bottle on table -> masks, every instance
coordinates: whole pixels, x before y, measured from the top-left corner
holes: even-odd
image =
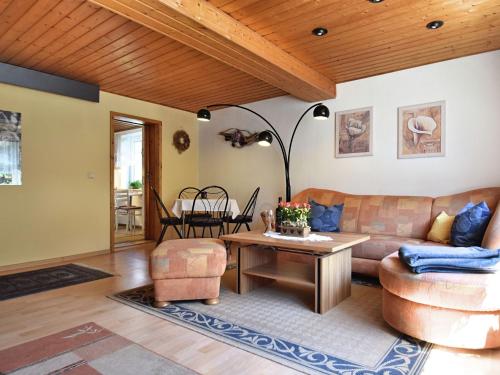
[[[275,224],[276,230],[277,232],[281,232],[280,231],[282,220],[282,206],[281,208],[282,201],[282,197],[279,197],[278,200],[278,206],[275,211],[276,211],[275,215],[276,225]]]

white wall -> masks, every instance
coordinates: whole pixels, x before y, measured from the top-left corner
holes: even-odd
[[[482,54],[382,75],[337,85],[337,98],[323,102],[329,107],[331,114],[329,121],[316,121],[310,113],[298,129],[292,152],[291,169],[292,195],[308,187],[329,188],[356,194],[441,195],[459,192],[474,188],[500,185],[500,51]],[[257,184],[263,188],[257,211],[275,205],[278,195],[284,195],[283,164],[277,148],[264,148],[254,145],[241,149],[232,149],[217,132],[233,127],[257,131],[265,129],[265,124],[249,112],[234,108],[228,108],[214,112],[210,123],[200,123],[200,184],[221,184],[243,205]],[[397,107],[402,106],[446,100],[446,157],[410,159],[397,159]],[[334,154],[334,112],[372,106],[374,110],[374,131],[373,156],[335,159]],[[246,105],[265,117],[276,126],[287,144],[296,121],[309,104],[290,97],[281,97]]]

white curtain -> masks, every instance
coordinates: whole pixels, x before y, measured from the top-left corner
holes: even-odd
[[[142,149],[142,129],[137,129],[137,130],[115,133],[115,148],[116,152],[115,159],[115,188],[121,189],[125,189],[129,188],[130,183],[138,180],[142,182],[143,174]]]

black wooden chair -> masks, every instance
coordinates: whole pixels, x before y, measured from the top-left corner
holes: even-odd
[[[211,237],[213,237],[213,233],[212,228],[219,228],[218,237],[222,234],[224,234],[224,224],[226,219],[229,200],[227,191],[223,188],[219,186],[209,186],[200,190],[194,198],[191,213],[185,217],[189,227],[187,235],[188,239],[192,227],[194,237],[197,237],[196,228],[202,228],[202,233],[201,237],[204,237],[206,228],[209,229]]]
[[[244,209],[242,213],[234,218],[230,216],[226,217],[227,226],[227,230],[229,234],[229,224],[236,224],[231,233],[238,233],[242,225],[245,225],[248,231],[252,230],[249,225],[253,221],[253,217],[256,205],[257,199],[260,189],[258,186],[251,196]]]
[[[182,225],[182,219],[172,216],[171,216],[158,193],[154,187],[150,187],[153,192],[160,223],[163,225],[162,230],[158,240],[156,244],[158,246],[162,242],[168,226],[172,225],[174,229],[179,237],[182,238],[182,235],[176,225]]]

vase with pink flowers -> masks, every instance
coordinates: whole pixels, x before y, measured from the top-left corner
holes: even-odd
[[[309,222],[311,206],[307,203],[302,203],[280,202],[280,209],[281,219],[280,232],[284,235],[302,237],[306,237],[310,234],[311,230],[309,226]]]

